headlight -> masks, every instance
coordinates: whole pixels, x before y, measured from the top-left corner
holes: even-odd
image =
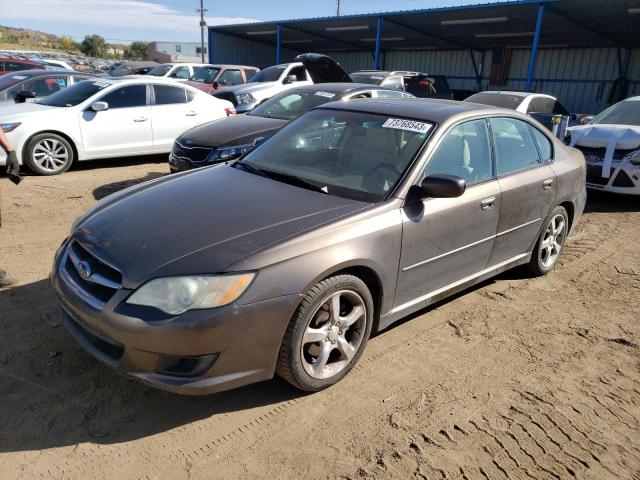
[[[238,104],[239,105],[248,104],[256,101],[256,99],[250,94],[246,93],[242,94],[243,93],[236,95],[236,100]]]
[[[240,145],[224,147],[220,147],[215,149],[208,155],[207,160],[208,162],[221,161],[225,161],[237,158],[243,155],[248,152],[254,148],[254,144],[246,144],[244,145]]]
[[[631,164],[636,165],[640,165],[640,149],[633,151],[625,156],[622,160],[628,160]]]
[[[21,125],[21,122],[15,122],[13,123],[1,123],[0,125],[2,129],[3,132],[6,133],[10,132],[14,130],[19,126]]]
[[[250,273],[235,275],[199,276],[164,277],[152,280],[145,284],[130,296],[126,303],[154,307],[172,315],[177,315],[192,309],[203,309],[224,306],[236,300],[249,286],[255,275]]]

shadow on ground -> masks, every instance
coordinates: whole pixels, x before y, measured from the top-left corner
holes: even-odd
[[[152,389],[120,375],[92,358],[73,339],[64,328],[48,279],[0,291],[0,396],[2,403],[0,410],[0,452],[35,450],[58,447],[83,442],[106,443],[120,443],[155,434],[222,413],[242,410],[278,403],[304,395],[278,378],[273,380],[210,396],[198,397],[181,396]]]
[[[585,208],[585,213],[602,213],[625,212],[636,212],[640,211],[640,196],[634,195],[625,195],[595,190],[588,190],[587,201]]]

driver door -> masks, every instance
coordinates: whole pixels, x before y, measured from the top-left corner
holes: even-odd
[[[464,178],[467,184],[466,192],[458,198],[426,198],[416,203],[408,203],[403,209],[403,233],[400,266],[395,302],[396,307],[408,304],[421,297],[436,293],[467,277],[482,271],[488,263],[494,243],[498,224],[501,198],[500,188],[495,177],[486,119],[478,119],[455,125],[444,137],[429,160],[422,177],[434,174],[448,174]]]
[[[80,120],[80,128],[85,152],[89,157],[112,156],[117,156],[129,154],[144,154],[153,152],[153,142],[151,124],[151,111],[148,102],[147,86],[142,83],[132,85],[120,86],[111,90],[96,100],[108,103],[109,107],[106,111],[95,112],[88,108],[82,112]]]

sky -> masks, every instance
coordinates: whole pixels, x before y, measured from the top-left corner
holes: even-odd
[[[87,34],[99,34],[112,43],[126,43],[136,40],[199,41],[199,0],[0,0],[0,25],[34,29],[58,35],[68,35],[79,41]],[[206,20],[209,25],[231,24],[236,23],[336,15],[336,0],[205,0]],[[349,14],[437,7],[478,3],[488,0],[341,0],[341,14]]]

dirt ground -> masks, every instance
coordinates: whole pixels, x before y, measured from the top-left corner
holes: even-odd
[[[157,391],[120,376],[87,355],[62,327],[48,278],[55,249],[66,236],[73,219],[98,199],[126,186],[167,173],[164,159],[95,162],[56,177],[27,177],[17,189],[7,182],[1,183],[3,223],[0,233],[0,263],[20,280],[18,286],[0,291],[0,479],[161,479],[273,478],[564,479],[640,479],[640,199],[591,194],[582,222],[564,251],[561,265],[545,278],[530,279],[520,272],[510,272],[410,318],[371,340],[358,366],[338,385],[320,393],[304,396],[279,379],[208,397],[184,397]]]

